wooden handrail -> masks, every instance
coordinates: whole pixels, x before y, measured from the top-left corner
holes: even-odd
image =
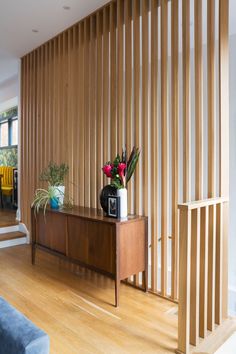
[[[228,202],[228,198],[220,197],[218,198],[211,198],[204,200],[195,201],[178,205],[179,211],[179,225],[180,229],[179,238],[179,286],[178,347],[176,353],[187,354],[190,352],[190,344],[196,346],[199,342],[200,337],[205,338],[208,330],[213,332],[216,324],[219,325],[222,321],[222,292],[223,256],[223,244],[224,234],[223,230],[224,216],[224,203]],[[213,216],[210,219],[209,215]]]
[[[216,205],[222,203],[228,202],[229,200],[228,198],[222,197],[216,197],[218,198],[213,198],[205,199],[197,201],[193,201],[185,203],[178,204],[178,209],[183,210],[192,210],[205,207],[207,206]]]

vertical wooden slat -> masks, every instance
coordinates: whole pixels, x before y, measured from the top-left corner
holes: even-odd
[[[54,79],[53,62],[53,41],[50,41],[48,45],[49,45],[48,65],[48,75],[50,79],[49,82],[49,106],[48,110],[49,118],[49,138],[53,143],[53,120],[54,114],[53,110],[54,106],[53,104],[54,100],[54,86],[53,88],[54,83]],[[53,154],[53,148],[54,144],[50,142],[49,147],[49,154],[51,162],[53,159],[54,161]]]
[[[149,214],[148,213],[148,131],[149,127],[148,120],[148,41],[149,43],[148,34],[148,21],[149,1],[145,0],[142,3],[142,126],[143,132],[142,130],[143,140],[142,146],[143,156],[143,210],[145,215]]]
[[[132,79],[132,41],[131,32],[132,30],[131,25],[132,13],[131,4],[131,0],[126,0],[125,3],[124,15],[125,27],[125,111],[126,133],[126,145],[128,156],[131,150],[133,140],[132,137]],[[130,180],[128,188],[128,212],[131,213],[132,189],[132,180]]]
[[[74,100],[75,96],[72,92],[73,88],[73,78],[72,74],[73,66],[73,60],[74,50],[73,43],[74,45],[73,38],[73,28],[72,26],[68,32],[67,46],[68,68],[68,77],[67,94],[68,98],[67,109],[67,118],[66,125],[67,137],[69,137],[70,135],[71,126],[73,126],[73,131],[77,128],[74,120],[74,110],[75,104]],[[67,147],[69,171],[67,179],[67,193],[75,200],[73,195],[74,189],[72,183],[69,181],[75,181],[74,176],[74,170],[75,166],[73,162],[74,156],[74,146],[75,148],[74,139],[74,134],[72,133],[71,135],[72,144],[68,143]]]
[[[34,171],[33,176],[32,195],[32,200],[33,198],[35,185],[37,184],[38,177],[36,171],[37,171],[37,167],[36,158],[37,158],[36,151],[37,147],[36,146],[35,141],[37,141],[37,53],[38,52],[34,51],[33,60],[33,75],[34,89],[34,93],[33,104],[34,110],[33,129],[33,134],[32,138],[33,144],[32,148],[33,162],[33,167]]]
[[[207,305],[208,315],[207,326],[208,330],[214,330],[215,318],[215,273],[216,251],[216,206],[214,205],[209,207],[209,227],[208,260],[208,301]]]
[[[26,192],[25,182],[23,178],[22,172],[25,167],[25,154],[22,153],[25,149],[25,145],[26,141],[25,136],[25,127],[26,121],[25,123],[26,116],[25,118],[26,110],[26,62],[26,58],[24,57],[21,61],[21,98],[22,102],[21,107],[21,119],[20,123],[21,133],[21,146],[20,144],[21,149],[21,162],[20,160],[21,166],[21,197],[25,191]],[[25,206],[25,202],[27,201],[21,198],[21,206],[22,210],[21,215],[22,219],[25,220],[25,211],[26,213]]]
[[[179,251],[180,255],[179,260],[179,297],[178,320],[178,349],[180,352],[188,354],[189,353],[190,325],[190,269],[191,245],[191,211],[187,210],[180,210],[180,242]]]
[[[141,138],[140,129],[141,125],[140,118],[140,86],[141,82],[140,78],[141,74],[140,65],[140,0],[133,1],[133,40],[134,62],[134,105],[133,110],[134,108],[135,130],[135,145],[140,148],[141,146]],[[142,164],[138,163],[135,173],[135,192],[134,196],[135,200],[135,211],[137,215],[141,215],[141,194],[140,190],[141,174],[141,165]],[[135,275],[134,281],[137,286],[139,282],[138,275]]]
[[[229,0],[219,0],[219,109],[220,131],[220,196],[225,197],[229,197]],[[228,234],[229,212],[227,203],[224,207],[223,216],[223,274],[222,285],[223,283],[222,306],[222,315],[224,319],[228,317]]]
[[[149,210],[148,202],[149,196],[149,192],[148,188],[149,182],[148,178],[149,164],[149,153],[148,149],[149,137],[149,126],[148,103],[148,66],[149,62],[148,58],[149,48],[149,39],[148,22],[149,4],[149,0],[143,0],[142,3],[142,132],[143,138],[142,143],[143,161],[142,159],[143,169],[142,171],[143,175],[142,185],[143,209],[143,214],[148,216]],[[144,282],[144,275],[143,277],[143,284]]]
[[[79,110],[78,103],[78,86],[77,82],[78,78],[78,68],[77,64],[78,52],[78,25],[74,25],[72,30],[73,36],[72,41],[72,45],[73,51],[72,49],[71,68],[70,72],[71,80],[71,88],[72,102],[71,113],[73,117],[73,123],[74,127],[72,135],[73,146],[72,149],[72,163],[79,154],[79,145],[77,142],[79,134],[79,129],[78,108]],[[74,183],[72,186],[72,193],[74,202],[77,206],[79,204],[78,193],[78,186],[79,182],[78,179],[79,172],[77,167],[73,166],[72,180]]]
[[[63,31],[62,36],[62,74],[61,72],[62,78],[62,95],[61,99],[62,103],[61,127],[61,142],[63,147],[64,148],[60,150],[60,162],[68,160],[67,159],[68,153],[68,149],[67,128],[67,117],[68,95],[67,91],[68,69],[68,58],[67,54],[68,50],[67,48],[68,40],[67,42],[68,33]],[[46,163],[44,161],[45,165],[46,167]]]
[[[91,16],[90,19],[90,74],[90,175],[90,206],[94,208],[97,206],[96,180],[96,174],[97,172],[96,167],[97,163],[96,156],[96,136],[97,130],[96,123],[97,119],[96,114],[96,74],[95,76],[96,70],[96,60],[95,33],[96,25],[94,16]]]
[[[108,161],[110,156],[109,155],[109,15],[108,8],[104,8],[103,11],[103,163],[104,163]],[[107,179],[104,175],[104,183],[106,183]]]
[[[183,198],[184,202],[190,201],[191,197],[191,167],[190,163],[191,151],[191,133],[190,126],[190,0],[182,0],[182,35],[183,57],[183,114]]]
[[[199,309],[199,333],[200,337],[205,338],[207,331],[207,296],[208,290],[207,286],[208,282],[208,246],[209,224],[209,209],[210,208],[206,207],[201,210],[201,228],[200,251],[200,286]]]
[[[140,15],[140,0],[133,1],[134,6],[133,9],[134,37],[133,43],[134,49],[134,106],[135,128],[135,143],[137,147],[141,147],[140,130],[140,73]],[[138,164],[135,173],[135,205],[136,205],[135,209],[137,214],[139,215],[141,211],[140,210],[141,205],[140,184],[140,164]]]
[[[215,151],[215,134],[216,136],[215,127],[215,0],[208,0],[207,7],[207,65],[208,81],[207,79],[208,87],[208,149],[208,197],[210,198],[215,197],[215,180],[216,176],[215,171],[216,160]]]
[[[222,323],[222,290],[223,286],[222,281],[222,274],[223,264],[222,260],[223,248],[223,205],[222,203],[218,205],[217,204],[216,217],[216,225],[217,223],[216,230],[216,268],[215,275],[216,273],[215,294],[215,323],[219,325]]]
[[[79,116],[80,124],[79,129],[80,152],[81,160],[80,158],[79,187],[79,201],[81,206],[84,206],[85,198],[84,200],[85,190],[85,182],[84,167],[85,169],[84,152],[85,148],[84,141],[85,143],[84,136],[85,131],[84,128],[84,123],[85,119],[84,112],[84,83],[85,77],[84,54],[84,41],[85,37],[84,28],[84,22],[79,23]]]
[[[109,8],[110,12],[110,25],[109,23],[110,31],[110,73],[111,77],[110,84],[110,115],[111,119],[110,126],[110,138],[111,142],[110,146],[111,154],[111,158],[112,160],[117,153],[117,127],[118,129],[117,122],[117,80],[116,76],[117,62],[117,52],[116,29],[116,3],[111,3]]]
[[[25,140],[25,166],[26,170],[29,170],[29,143],[29,107],[30,103],[29,99],[30,91],[29,76],[30,78],[29,61],[29,55],[27,55],[26,58],[26,88],[25,95],[26,93],[25,100],[26,98],[25,115],[25,133],[26,131]],[[27,188],[25,198],[25,209],[26,211],[27,204],[27,200],[30,200],[28,187]],[[28,175],[26,176],[25,177],[25,183],[27,187],[29,185],[29,175]],[[28,218],[27,211],[25,214],[26,222],[28,222]]]
[[[103,137],[103,123],[102,108],[103,98],[102,91],[103,93],[102,82],[102,72],[103,68],[102,61],[102,19],[101,12],[97,12],[96,17],[96,26],[97,48],[97,76],[96,101],[97,109],[96,107],[97,113],[97,193],[99,193],[102,188],[102,171],[101,169],[103,161],[103,143],[102,145]],[[99,207],[99,204],[96,205]]]
[[[190,344],[197,346],[199,339],[199,282],[200,260],[200,222],[201,224],[200,215],[200,208],[192,211],[192,217],[191,240],[191,280],[190,303]]]
[[[194,5],[195,20],[194,23],[195,56],[195,126],[196,164],[195,173],[196,177],[195,180],[196,185],[195,188],[195,192],[196,200],[199,200],[203,198],[203,65],[202,42],[202,0],[195,0]]]
[[[28,125],[27,123],[28,129],[28,136],[32,136],[32,105],[33,107],[32,101],[33,93],[33,89],[32,85],[33,83],[32,76],[33,78],[32,69],[33,71],[32,64],[32,53],[31,53],[29,54],[28,55],[28,73],[29,77],[28,82]],[[32,200],[32,195],[31,186],[32,180],[31,180],[28,175],[28,196],[29,200]],[[32,166],[32,154],[28,152],[28,159],[27,164],[28,164],[27,168],[31,168],[29,167]],[[28,141],[28,151],[31,152],[32,150],[31,143],[32,143],[31,139],[27,139]]]
[[[88,207],[90,206],[90,175],[91,177],[90,170],[90,130],[91,126],[90,121],[90,106],[89,97],[90,89],[89,84],[90,80],[89,61],[90,56],[89,53],[90,31],[90,25],[89,18],[87,18],[84,23],[84,36],[85,40],[84,45],[84,68],[86,75],[84,81],[84,119],[85,137],[84,156],[86,169],[85,167],[84,172],[85,175],[84,178],[85,184],[84,182],[85,190],[85,206]]]
[[[169,163],[168,148],[168,128],[167,105],[168,90],[167,83],[167,68],[168,52],[167,54],[168,46],[167,47],[168,39],[167,33],[168,29],[168,0],[161,0],[161,179],[162,183],[161,190],[161,293],[164,297],[166,295],[167,287],[167,250],[168,228],[168,167]]]
[[[152,160],[151,164],[152,168],[151,176],[152,186],[152,209],[151,222],[152,232],[151,247],[152,245],[151,254],[151,262],[152,266],[151,271],[151,287],[153,291],[157,292],[157,279],[158,257],[157,253],[158,233],[157,217],[158,213],[158,197],[157,193],[158,185],[158,121],[157,98],[158,68],[158,44],[157,40],[158,28],[158,19],[157,10],[158,4],[157,0],[152,0],[151,3],[151,140],[152,138],[151,144],[152,148],[151,152]]]
[[[179,54],[179,50],[178,46],[179,42],[179,4],[178,0],[176,0],[171,2],[171,71],[172,75],[171,82],[172,111],[172,259],[171,282],[171,298],[176,299],[178,295],[178,214],[177,205],[179,197],[178,189],[179,179],[179,172],[178,174],[179,166],[178,167],[179,160],[179,152],[178,154],[179,146],[178,134],[179,108],[179,68],[178,70],[179,62],[178,58]]]
[[[118,149],[120,153],[123,147],[124,147],[123,143],[124,143],[123,137],[124,125],[124,121],[123,117],[124,113],[123,91],[124,79],[123,73],[124,67],[124,58],[123,60],[124,52],[124,42],[123,35],[124,13],[124,1],[122,0],[118,0],[117,3],[117,21],[118,43],[118,79],[117,77],[118,83],[117,81],[118,89],[118,105],[117,109],[118,121]]]
[[[195,0],[194,5],[194,40],[195,48],[194,52],[195,58],[195,157],[195,199],[200,201],[203,197],[203,65],[202,42],[202,0]],[[201,227],[201,233],[198,235],[200,244],[200,281],[199,286],[200,290],[199,299],[199,322],[199,336],[205,337],[207,329],[207,268],[207,262],[206,258],[207,254],[208,238],[208,232],[206,229],[206,223],[208,226],[208,209],[202,209],[200,213]],[[196,213],[193,213],[194,224],[197,222],[197,217]],[[193,344],[197,343],[193,340]],[[197,331],[195,335],[198,335]]]
[[[207,7],[207,65],[208,81],[207,79],[208,87],[208,197],[210,198],[215,197],[215,168],[216,164],[215,147],[215,0],[208,0]],[[215,293],[214,289],[215,285],[215,233],[216,211],[215,207],[209,207],[209,257],[208,272],[209,270],[208,279],[208,330],[214,330],[215,315],[214,317],[215,309]]]
[[[48,154],[49,150],[49,135],[48,122],[48,118],[49,96],[48,98],[49,92],[49,85],[48,66],[48,43],[46,43],[44,47],[44,53],[43,57],[44,63],[44,78],[43,82],[44,86],[43,90],[44,94],[44,100],[43,104],[44,108],[44,113],[43,117],[44,121],[44,148],[44,156],[45,154],[44,163],[45,168],[48,163],[50,158]]]
[[[44,139],[43,133],[44,131],[44,45],[43,45],[40,50],[41,63],[40,72],[40,117],[40,141],[43,141]],[[42,144],[41,145],[40,157],[39,164],[39,173],[41,173],[43,168],[45,167],[44,160],[44,147],[45,147],[44,143]]]
[[[53,134],[54,138],[54,141],[56,141],[58,135],[57,134],[58,125],[59,107],[59,102],[58,104],[59,98],[58,92],[59,88],[59,61],[58,56],[59,48],[58,37],[54,39],[54,77],[55,75],[54,84],[54,92],[55,96],[54,103],[54,118],[53,122],[54,126]],[[54,161],[57,162],[59,158],[59,153],[58,149],[55,149],[54,154]],[[38,99],[38,87],[37,89],[37,101]],[[39,156],[39,152],[36,152],[36,155]],[[39,79],[38,78],[37,81],[37,85],[39,81]],[[37,103],[37,110],[39,105]],[[38,66],[39,68],[39,64],[38,62]]]

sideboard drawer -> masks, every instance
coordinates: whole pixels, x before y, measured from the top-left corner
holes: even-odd
[[[68,217],[68,256],[72,259],[79,261],[89,266],[94,267],[111,274],[115,274],[115,226],[101,222],[97,222],[80,218]]]

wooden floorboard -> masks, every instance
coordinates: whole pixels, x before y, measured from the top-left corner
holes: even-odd
[[[0,227],[2,227],[18,225],[19,223],[20,222],[16,221],[16,211],[14,210],[8,210],[0,209]]]
[[[0,274],[0,296],[2,296],[35,323],[49,334],[51,341],[51,354],[88,354],[105,353],[109,354],[116,353],[147,353],[164,354],[173,353],[177,346],[177,306],[170,302],[151,294],[147,294],[122,284],[121,289],[120,308],[114,308],[114,285],[113,281],[95,273],[77,268],[77,275],[65,269],[66,265],[60,265],[58,259],[38,251],[35,266],[31,266],[30,259],[30,249],[29,245],[24,245],[0,250],[0,269],[5,269]]]

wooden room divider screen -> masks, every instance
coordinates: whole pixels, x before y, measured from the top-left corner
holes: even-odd
[[[30,205],[35,189],[39,186],[38,175],[50,160],[68,163],[70,168],[69,180],[67,187],[76,204],[83,206],[99,207],[99,193],[104,184],[108,183],[100,168],[126,145],[129,151],[134,144],[141,148],[141,159],[133,180],[129,187],[129,212],[149,216],[150,265],[151,269],[150,290],[174,301],[178,300],[179,229],[178,204],[201,200],[205,198],[228,197],[229,160],[228,77],[228,0],[119,0],[113,1],[33,51],[22,58],[21,77],[21,207],[22,221],[30,228]],[[223,316],[227,316],[227,234],[228,206],[224,205],[222,246]],[[209,250],[215,250],[215,208],[209,208]],[[192,225],[199,225],[199,212],[197,208],[191,215]],[[130,280],[138,285],[141,280],[138,275]],[[192,241],[197,242],[194,236],[202,237],[193,230]],[[188,275],[180,274],[180,282]],[[207,30],[206,39],[203,30],[206,26]],[[188,254],[186,267],[190,267]],[[214,260],[214,256],[209,253],[209,259]],[[191,301],[183,297],[179,301]],[[207,74],[203,81],[203,70]]]

